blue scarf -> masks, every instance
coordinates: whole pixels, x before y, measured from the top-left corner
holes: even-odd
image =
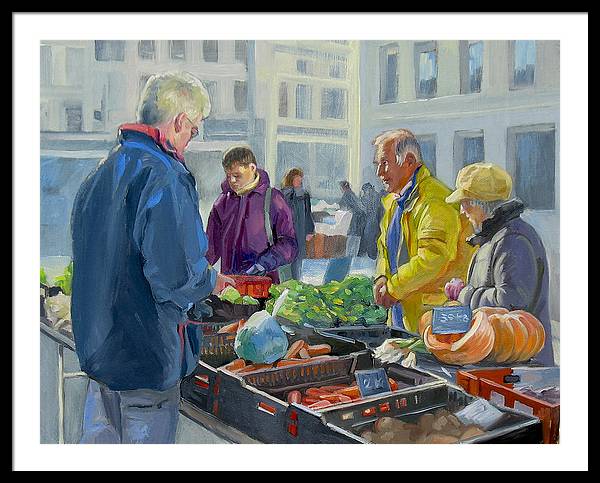
[[[405,208],[405,205],[416,184],[416,180],[417,174],[420,168],[416,169],[411,180],[411,186],[396,201],[398,206],[391,221],[387,237],[387,245],[389,257],[390,271],[392,275],[397,273],[398,267],[398,257],[403,241],[401,223],[401,218]],[[401,329],[405,329],[403,322],[403,311],[401,303],[396,303],[392,308],[392,326]]]

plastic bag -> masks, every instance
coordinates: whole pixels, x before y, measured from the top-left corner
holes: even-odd
[[[269,364],[274,362],[283,357],[287,352],[289,343],[287,337],[279,324],[273,316],[266,311],[262,310],[253,314],[247,321],[243,328],[237,332],[234,345],[234,349],[239,358],[259,364]]]

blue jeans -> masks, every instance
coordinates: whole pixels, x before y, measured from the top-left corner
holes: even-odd
[[[173,388],[163,391],[157,391],[145,389],[122,391],[114,391],[102,384],[90,379],[84,410],[83,434],[79,444],[125,444],[136,443],[157,444],[174,443],[179,413],[180,395],[179,383]]]

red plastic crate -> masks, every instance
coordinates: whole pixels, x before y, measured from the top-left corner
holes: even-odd
[[[456,374],[456,382],[470,394],[490,400],[492,391],[504,396],[504,406],[514,409],[515,401],[534,410],[532,414],[542,421],[543,442],[547,444],[556,444],[559,438],[560,404],[554,404],[521,393],[513,389],[514,383],[505,382],[505,377],[513,375],[513,368],[495,368],[490,369],[465,371],[460,369]]]
[[[226,275],[235,281],[235,287],[241,295],[247,295],[259,299],[265,299],[270,297],[269,289],[272,284],[272,281],[270,277],[262,276],[232,275]]]

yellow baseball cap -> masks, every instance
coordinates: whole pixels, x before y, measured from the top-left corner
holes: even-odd
[[[446,199],[446,203],[457,203],[466,198],[487,201],[505,200],[509,199],[512,189],[512,179],[508,172],[496,165],[491,163],[480,162],[468,165],[460,170],[457,176],[456,185],[456,190],[449,195]]]

